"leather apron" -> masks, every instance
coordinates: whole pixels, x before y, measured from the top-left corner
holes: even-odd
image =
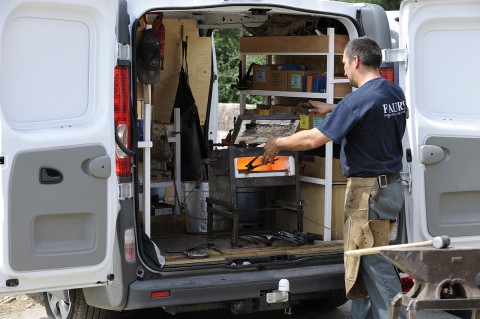
[[[369,220],[370,196],[374,201],[378,199],[381,190],[376,177],[364,178],[348,178],[345,199],[344,249],[345,251],[388,245],[390,234],[394,224],[387,220]],[[345,279],[346,295],[348,299],[355,299],[367,295],[361,276],[358,276],[360,265],[361,256],[355,256],[351,257],[344,257],[345,269]]]

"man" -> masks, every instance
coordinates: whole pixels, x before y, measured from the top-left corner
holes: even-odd
[[[316,148],[330,141],[341,144],[341,161],[343,173],[348,177],[345,204],[344,249],[349,250],[387,245],[393,224],[403,204],[403,189],[399,173],[402,168],[402,138],[405,130],[407,109],[403,91],[396,85],[382,78],[379,73],[379,67],[382,59],[380,46],[374,41],[366,36],[349,41],[345,48],[342,61],[345,73],[353,87],[359,88],[346,96],[337,106],[317,101],[310,101],[313,107],[310,112],[324,114],[331,112],[316,128],[298,132],[290,136],[278,138],[271,137],[265,145],[262,163],[272,162],[280,150],[291,150],[302,151]],[[352,305],[351,318],[388,318],[390,313],[390,303],[394,296],[401,291],[400,281],[394,267],[379,254],[366,256],[345,258],[345,281],[347,298],[353,299]]]

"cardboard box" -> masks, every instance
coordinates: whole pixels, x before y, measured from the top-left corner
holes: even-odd
[[[344,97],[348,94],[352,92],[352,85],[351,87],[350,83],[337,83],[335,84],[334,85],[334,97],[340,97],[340,98]]]
[[[303,114],[299,114],[300,119],[299,124],[296,131],[307,130],[310,128],[310,119],[309,115]]]
[[[289,70],[291,71],[287,71],[287,91],[292,91],[301,92],[302,90],[302,80],[305,71],[295,71]]]
[[[276,105],[273,105],[272,108],[272,114],[274,115],[281,114],[279,115],[290,114],[294,114],[295,112],[295,106]]]
[[[299,114],[300,119],[299,124],[297,131],[306,130],[312,129],[313,128],[317,126],[325,117],[325,116],[318,115],[314,114]]]
[[[304,202],[304,232],[314,233],[323,235],[325,232],[324,224],[325,200],[325,186],[306,182],[300,182],[300,197]],[[331,236],[332,240],[339,240],[343,239],[344,211],[346,184],[338,184],[332,186],[332,204],[331,229]],[[296,215],[279,211],[277,214],[277,229],[292,231],[296,229]],[[295,201],[295,193],[292,189],[286,188],[280,195],[288,201]]]
[[[299,165],[299,174],[303,176],[305,176],[314,177],[315,165],[313,161],[310,161],[306,160],[304,161],[300,161],[298,165]]]
[[[326,117],[322,115],[318,115],[310,114],[309,117],[309,128],[311,129],[317,127],[322,121],[322,120]]]
[[[252,88],[252,89],[257,90],[267,90],[268,88],[268,83],[270,79],[270,71],[272,70],[273,66],[269,65],[253,65]]]
[[[268,82],[267,83],[267,88],[268,90],[279,91],[286,91],[287,89],[287,71],[282,71],[271,69],[270,72],[270,77]]]
[[[272,106],[268,105],[257,105],[256,112],[256,114],[263,115],[272,115]]]
[[[333,158],[332,161],[332,181],[335,182],[345,182],[347,181],[347,177],[343,175],[341,166],[340,159]],[[324,179],[325,177],[325,158],[317,156],[315,156],[314,159],[314,177]]]

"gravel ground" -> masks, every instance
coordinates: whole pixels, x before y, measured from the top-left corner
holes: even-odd
[[[16,313],[20,313],[28,309],[43,308],[43,293],[33,293],[31,294],[15,295],[11,295],[0,297],[0,316],[8,314]]]

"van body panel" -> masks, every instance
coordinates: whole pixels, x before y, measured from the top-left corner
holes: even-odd
[[[302,12],[316,14],[336,19],[344,25],[348,32],[350,37],[356,37],[363,32],[357,21],[357,11],[364,7],[366,4],[356,3],[346,3],[320,0],[312,1],[305,0],[299,1],[290,1],[286,0],[276,1],[234,1],[208,0],[196,1],[194,5],[187,3],[180,3],[177,1],[162,1],[161,4],[157,1],[153,0],[141,0],[128,3],[128,9],[132,22],[140,17],[146,12],[151,10],[168,11],[176,11],[180,13],[179,18],[195,18],[199,19],[198,10],[202,10],[208,15],[212,13],[219,13],[218,18],[212,20],[202,17],[201,22],[198,27],[200,29],[204,27],[208,29],[215,28],[240,28],[244,26],[259,26],[271,13],[282,14],[289,14]],[[265,15],[252,15],[249,9],[264,9],[268,8]],[[188,10],[197,11],[195,15],[188,16]],[[248,14],[248,18],[243,17]]]
[[[116,62],[116,46],[115,33],[117,4],[116,0],[62,1],[25,1],[17,0],[0,2],[0,155],[4,161],[0,168],[1,192],[0,203],[0,294],[64,289],[105,284],[112,271],[111,259],[118,206],[118,187],[115,169],[113,103],[114,70]]]
[[[288,278],[290,285],[290,294],[295,295],[344,289],[344,270],[342,254],[338,254],[330,259],[337,262],[330,264],[297,264],[293,272],[291,267],[283,268],[279,267],[239,271],[232,272],[228,270],[220,271],[215,274],[189,274],[183,277],[174,276],[156,280],[144,281],[135,281],[129,288],[129,298],[126,309],[133,309],[184,305],[202,303],[248,299],[259,299],[265,291],[277,290],[280,279]],[[151,298],[152,291],[170,291],[170,296],[162,298]]]
[[[405,170],[410,176],[410,183],[406,193],[407,227],[409,241],[421,241],[440,235],[450,235],[455,245],[468,245],[480,239],[478,232],[480,224],[480,190],[478,160],[480,133],[480,110],[476,105],[480,97],[476,76],[480,71],[480,66],[472,61],[472,55],[480,49],[480,3],[476,1],[403,1],[400,12],[399,39],[399,48],[407,50],[407,63],[401,62],[399,66],[400,84],[405,91],[410,112],[404,142],[405,149],[411,149],[412,161],[404,163]],[[440,160],[431,162],[426,160],[426,156],[435,156],[436,151],[429,154],[421,153],[425,146],[442,151]]]

